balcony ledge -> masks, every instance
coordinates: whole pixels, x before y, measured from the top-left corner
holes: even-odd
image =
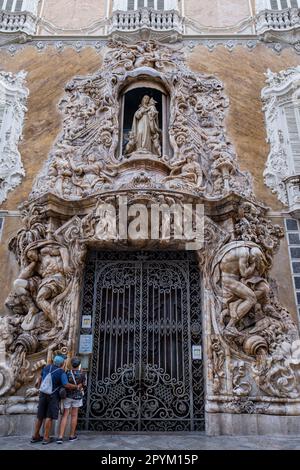
[[[184,30],[183,19],[176,10],[163,10],[158,11],[150,8],[141,9],[132,11],[115,11],[112,16],[109,27],[109,35],[114,38],[122,36],[122,35],[131,36],[133,40],[142,39],[144,40],[157,38],[162,39],[174,38],[172,39],[177,40],[182,36]]]
[[[20,32],[24,33],[28,35],[32,35],[36,33],[38,18],[30,12],[26,11],[20,12],[14,12],[0,11],[0,33],[11,33]]]
[[[299,43],[300,39],[300,8],[288,8],[283,10],[262,10],[256,17],[256,28],[258,36],[265,42],[275,42],[273,41],[288,43],[293,45]]]

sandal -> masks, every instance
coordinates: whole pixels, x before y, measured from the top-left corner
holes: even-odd
[[[35,444],[33,443],[38,443],[43,441],[43,437],[41,436],[37,437],[39,438],[32,437],[30,443]]]
[[[44,439],[43,438],[42,445],[47,445],[53,442],[53,440],[54,439],[50,438],[46,440]]]

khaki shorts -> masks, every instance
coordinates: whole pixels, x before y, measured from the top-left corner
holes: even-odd
[[[70,398],[66,398],[63,402],[63,405],[64,409],[77,408],[79,408],[83,406],[83,402],[82,400],[78,400]]]

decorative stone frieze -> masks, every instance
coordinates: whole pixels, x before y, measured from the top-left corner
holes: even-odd
[[[10,248],[18,260],[20,271],[6,303],[12,314],[5,318],[6,326],[0,332],[1,360],[0,364],[1,384],[0,394],[6,397],[17,393],[30,397],[36,392],[33,388],[34,377],[45,361],[58,351],[75,353],[79,328],[80,296],[86,253],[90,246],[108,249],[181,249],[183,241],[172,235],[167,239],[162,235],[152,240],[115,237],[115,222],[120,220],[120,197],[126,197],[127,207],[142,203],[148,211],[153,203],[167,207],[202,204],[205,210],[203,243],[197,253],[203,277],[203,328],[205,332],[206,412],[290,414],[298,415],[300,359],[298,330],[289,313],[279,303],[272,289],[269,273],[283,233],[280,227],[272,225],[266,216],[267,210],[254,197],[250,176],[240,171],[234,147],[226,135],[224,124],[225,112],[229,105],[222,83],[214,76],[194,73],[185,66],[183,53],[176,47],[168,47],[156,42],[141,42],[133,46],[113,42],[108,47],[102,70],[88,77],[78,77],[68,84],[60,106],[63,119],[62,130],[23,210],[23,227],[10,242]],[[151,153],[151,148],[132,147],[132,151],[123,152],[119,140],[122,133],[121,96],[131,86],[143,86],[144,81],[164,90],[169,99],[167,131],[171,147],[165,154]],[[284,404],[287,399],[292,401],[288,409]],[[143,106],[154,105],[143,99]],[[156,114],[154,108],[147,111]]]
[[[6,200],[8,192],[20,184],[21,180],[25,173],[22,163],[20,153],[18,149],[18,144],[22,134],[23,123],[26,110],[26,100],[29,93],[25,85],[26,72],[19,72],[17,75],[7,72],[0,71],[0,106],[1,110],[0,123],[0,204]]]

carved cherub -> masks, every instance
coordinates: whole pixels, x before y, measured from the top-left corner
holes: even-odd
[[[129,133],[129,139],[125,149],[125,154],[126,156],[130,156],[136,149],[137,143],[135,135],[135,133],[131,131]]]

